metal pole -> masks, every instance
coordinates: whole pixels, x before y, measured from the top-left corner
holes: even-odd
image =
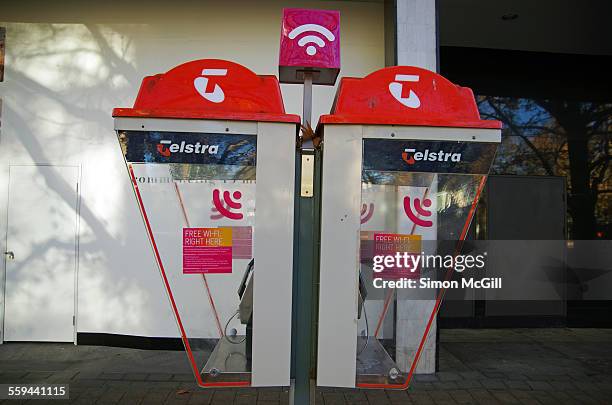
[[[295,313],[295,326],[293,330],[292,343],[295,351],[294,364],[294,382],[290,400],[292,405],[309,405],[314,404],[314,385],[312,380],[313,362],[313,348],[315,336],[313,329],[313,321],[315,309],[314,287],[316,283],[315,279],[316,275],[315,268],[317,264],[317,246],[315,239],[317,228],[317,220],[316,209],[318,202],[317,188],[314,187],[313,197],[299,196],[297,211],[299,217],[296,237],[297,251],[299,256],[294,274],[296,281],[296,291],[294,296]],[[303,151],[299,160],[307,158],[314,160],[316,155],[310,151]]]
[[[312,405],[315,399],[314,383],[312,379],[314,338],[313,328],[314,300],[314,292],[318,247],[315,241],[317,233],[317,217],[318,196],[315,177],[316,155],[313,142],[309,139],[303,143],[296,162],[296,174],[299,173],[300,182],[298,190],[295,211],[298,216],[294,253],[298,256],[294,271],[295,288],[294,297],[294,311],[295,321],[292,336],[292,345],[294,349],[294,372],[290,394],[290,405]],[[303,107],[303,126],[311,125],[312,113],[312,72],[304,72]]]
[[[305,70],[304,75],[303,98],[303,106],[302,125],[306,127],[312,124],[312,95],[313,73]],[[309,150],[314,150],[314,145],[311,139],[302,144],[302,149]]]

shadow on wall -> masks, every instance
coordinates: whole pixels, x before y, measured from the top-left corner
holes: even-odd
[[[0,88],[4,104],[4,119],[1,156],[4,163],[1,176],[8,182],[8,164],[25,164],[80,165],[83,170],[80,207],[80,230],[78,330],[83,331],[142,334],[177,335],[176,328],[167,304],[135,204],[121,155],[112,126],[111,109],[129,95],[135,94],[137,89],[132,78],[140,76],[130,61],[129,50],[132,42],[107,29],[95,26],[41,24],[9,24],[9,40],[12,44],[7,51],[6,81]],[[36,263],[45,270],[52,270],[59,265],[49,261],[49,250],[71,248],[50,231],[45,237],[30,241],[29,257],[19,263]],[[39,172],[45,182],[68,207],[74,208],[74,188],[56,170],[45,170]],[[27,279],[37,285],[20,287],[31,294],[45,284],[40,276]],[[37,227],[35,223],[31,229],[11,229],[11,236],[20,231],[27,232]],[[13,271],[29,270],[16,266]]]
[[[112,107],[132,105],[143,76],[163,72],[185,61],[207,57],[235,60],[261,74],[276,73],[281,9],[286,6],[340,9],[342,16],[342,57],[345,75],[362,76],[384,65],[383,4],[374,2],[276,1],[237,1],[232,8],[221,2],[188,0],[179,7],[157,0],[147,3],[146,10],[139,2],[126,2],[115,7],[64,0],[61,7],[43,2],[26,0],[4,6],[1,18],[22,23],[0,23],[7,28],[7,50],[5,81],[0,86],[0,95],[4,102],[2,134],[0,147],[0,189],[8,185],[8,165],[32,163],[81,166],[78,295],[78,332],[131,334],[145,336],[178,336],[176,325],[167,301],[136,204],[113,128]],[[333,100],[334,87],[316,89],[313,116],[328,112]],[[282,86],[287,112],[301,112],[301,94],[299,86]],[[203,337],[217,336],[215,323],[211,314],[197,332]],[[47,181],[61,197],[70,188],[59,177]],[[60,242],[49,234],[45,243],[36,248],[44,249]],[[0,197],[0,210],[6,209],[8,197]],[[208,308],[202,291],[203,308]],[[1,224],[0,234],[7,228]]]

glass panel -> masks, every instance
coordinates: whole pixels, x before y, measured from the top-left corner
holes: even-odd
[[[118,134],[137,198],[166,290],[182,336],[188,358],[200,385],[250,385],[252,326],[252,282],[254,275],[253,244],[255,210],[255,187],[256,136],[247,135],[209,134],[142,131],[125,131]]]
[[[478,96],[477,101],[482,118],[499,120],[503,122],[502,139],[498,154],[491,170],[491,174],[517,175],[562,176],[567,179],[568,225],[570,239],[609,239],[612,226],[612,192],[612,173],[610,139],[612,132],[612,104],[608,102],[599,102],[553,99],[537,99],[491,96]]]
[[[435,344],[431,334],[435,312],[444,292],[436,283],[452,276],[456,257],[461,248],[460,241],[465,238],[477,199],[484,185],[488,169],[494,157],[496,145],[471,143],[373,140],[364,140],[364,152],[361,201],[360,296],[358,308],[357,385],[361,387],[406,388],[420,358],[434,355],[434,351],[427,349]],[[429,161],[430,153],[436,156]]]

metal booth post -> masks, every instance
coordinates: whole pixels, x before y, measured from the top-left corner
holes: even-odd
[[[294,280],[294,320],[292,338],[292,376],[293,382],[290,392],[290,401],[294,404],[309,404],[314,403],[316,348],[315,334],[316,330],[316,296],[318,289],[319,225],[320,199],[320,143],[312,129],[312,85],[334,85],[340,70],[340,12],[328,10],[283,9],[279,58],[279,77],[281,83],[303,84],[303,105],[302,130],[296,162],[296,173],[300,181],[296,189],[296,200],[295,204],[296,220]]]
[[[136,200],[185,350],[196,381],[200,387],[290,386],[291,349],[295,168],[295,149],[300,121],[298,116],[285,113],[278,80],[273,76],[259,76],[241,65],[224,60],[204,59],[182,64],[163,74],[144,78],[133,108],[114,108],[115,126]]]

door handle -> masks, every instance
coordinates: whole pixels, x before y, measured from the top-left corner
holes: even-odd
[[[7,258],[10,260],[14,260],[14,253],[11,251],[7,251],[3,253],[7,256]]]

